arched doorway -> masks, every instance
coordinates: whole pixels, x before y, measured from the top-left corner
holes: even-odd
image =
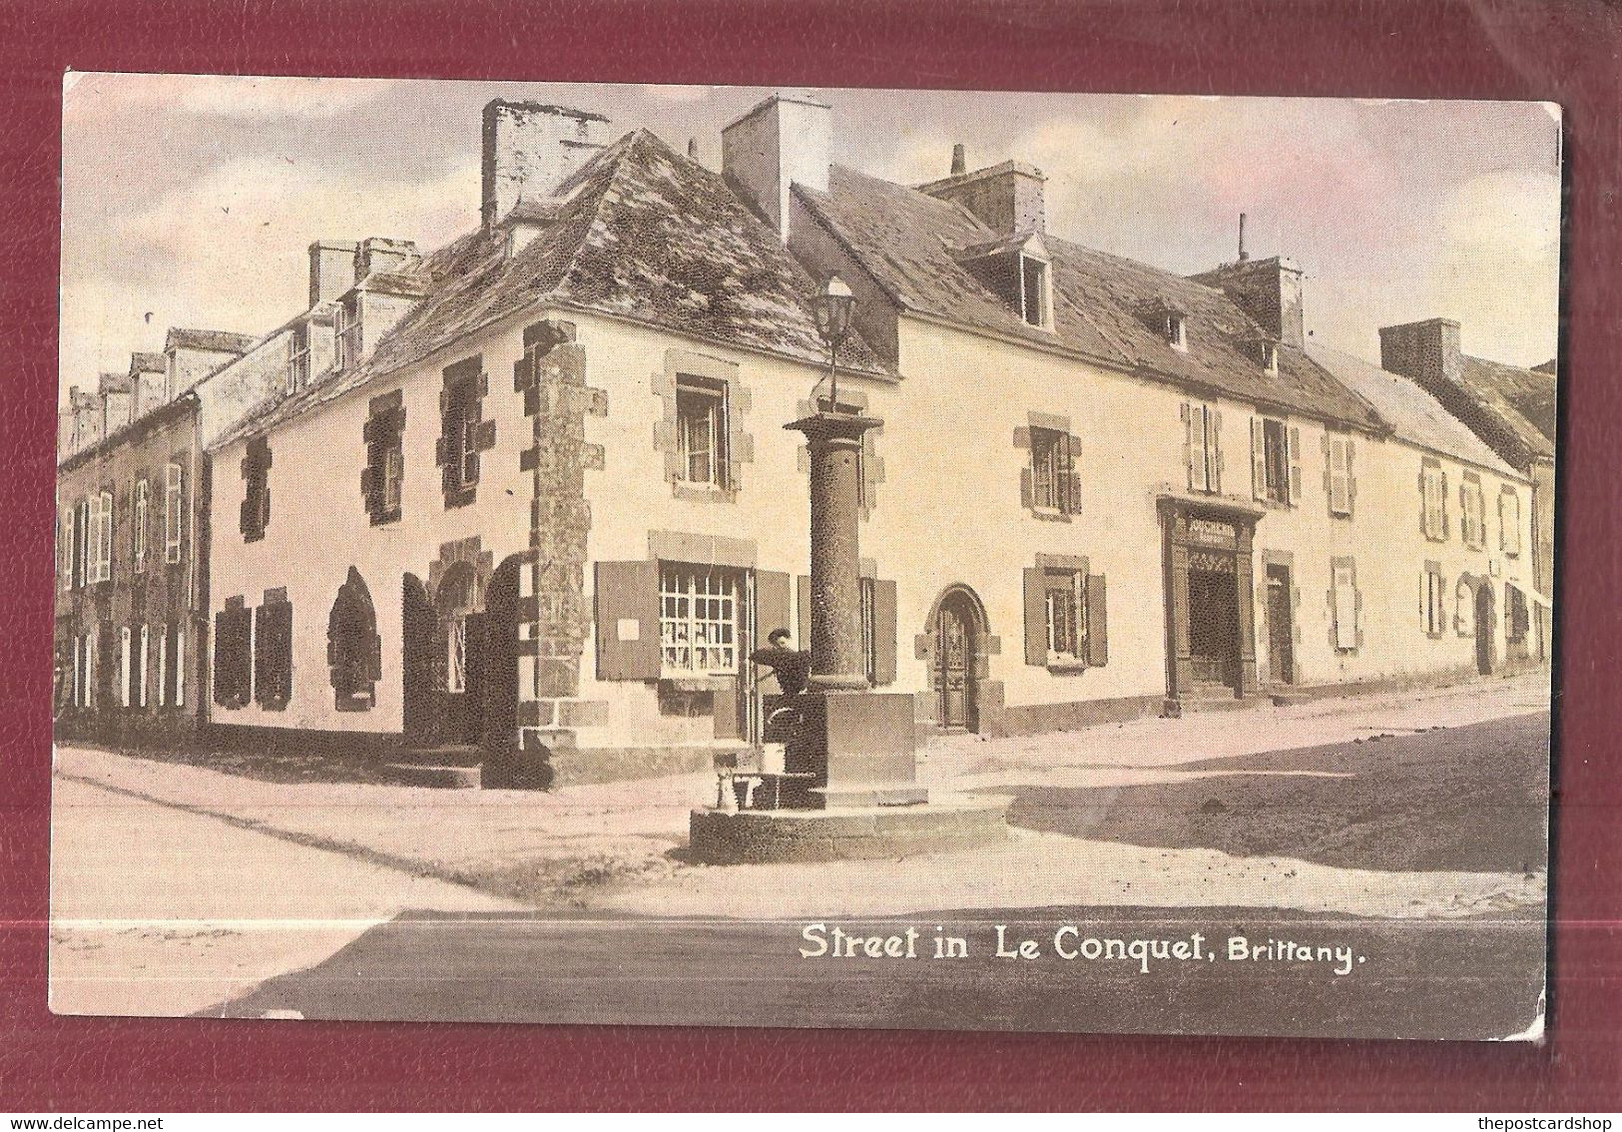
[[[329,614],[328,643],[328,662],[331,685],[334,689],[335,707],[338,711],[369,711],[376,703],[375,685],[381,676],[381,651],[374,606],[367,586],[356,568],[351,567]]]
[[[1476,665],[1479,675],[1490,675],[1494,670],[1495,604],[1493,588],[1489,581],[1478,581],[1475,590],[1474,624],[1476,647]]]
[[[438,623],[434,667],[441,706],[438,731],[441,741],[457,744],[475,744],[481,739],[483,727],[483,687],[485,630],[484,585],[470,563],[458,562],[449,568],[440,580],[433,600]]]
[[[932,638],[932,681],[937,697],[937,719],[941,727],[948,730],[978,731],[980,727],[980,694],[987,667],[988,626],[984,606],[971,588],[954,584],[942,592],[932,611],[929,633]]]

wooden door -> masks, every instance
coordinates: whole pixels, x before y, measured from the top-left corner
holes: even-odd
[[[974,631],[972,620],[960,602],[949,600],[941,608],[937,633],[937,651],[941,697],[941,724],[948,729],[969,729],[973,718],[975,688],[973,671]]]
[[[1294,682],[1293,654],[1293,628],[1291,616],[1291,600],[1289,570],[1284,567],[1270,565],[1267,569],[1267,604],[1269,664],[1270,677],[1273,683],[1289,684]]]
[[[1493,657],[1494,613],[1490,583],[1482,582],[1475,590],[1475,623],[1476,661],[1479,675],[1490,675],[1493,671]]]

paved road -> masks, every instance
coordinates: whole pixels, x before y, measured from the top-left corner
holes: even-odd
[[[1206,1033],[1323,1036],[1501,1038],[1525,1032],[1538,1020],[1545,930],[1536,912],[1519,918],[1436,922],[1313,917],[1269,910],[1073,908],[936,914],[895,920],[830,921],[816,939],[831,945],[834,927],[861,937],[895,938],[902,957],[801,957],[801,950],[816,951],[801,922],[664,921],[644,919],[409,916],[373,929],[313,970],[284,976],[210,1014],[244,1018],[291,1011],[312,1018],[692,1025],[1003,1029],[1135,1033]],[[1181,944],[1189,958],[1135,958],[1088,959],[1090,940],[1153,941]],[[1313,949],[1313,959],[1231,957],[1231,937],[1244,937],[1250,950],[1284,939]],[[932,959],[937,924],[969,944],[966,958]],[[997,924],[1005,925],[1004,952],[1034,940],[1037,958],[997,957]],[[916,930],[915,958],[904,958],[909,927]]]

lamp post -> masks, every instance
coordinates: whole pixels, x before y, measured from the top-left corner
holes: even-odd
[[[861,633],[858,479],[859,457],[865,432],[881,423],[878,419],[840,409],[837,387],[837,352],[850,330],[855,297],[844,282],[834,275],[826,282],[812,303],[817,329],[829,350],[829,396],[826,411],[814,394],[811,414],[784,427],[805,434],[810,458],[810,618],[811,686],[818,691],[865,690],[869,687]]]

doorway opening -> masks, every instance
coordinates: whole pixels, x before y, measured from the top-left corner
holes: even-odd
[[[1292,590],[1289,567],[1281,564],[1270,564],[1266,567],[1268,644],[1268,653],[1270,680],[1275,684],[1286,685],[1295,683],[1295,666],[1293,652],[1294,632],[1292,612]]]
[[[1237,691],[1239,675],[1239,608],[1234,566],[1231,556],[1205,555],[1204,569],[1191,566],[1188,574],[1190,659],[1194,683],[1211,689],[1222,688]]]
[[[939,725],[946,730],[976,732],[980,729],[980,698],[987,628],[983,607],[973,591],[964,586],[952,586],[938,600],[933,621],[933,683],[938,697],[937,706]]]
[[[1491,675],[1494,669],[1494,657],[1495,605],[1492,585],[1485,581],[1477,584],[1475,595],[1475,615],[1476,667],[1479,675]]]

